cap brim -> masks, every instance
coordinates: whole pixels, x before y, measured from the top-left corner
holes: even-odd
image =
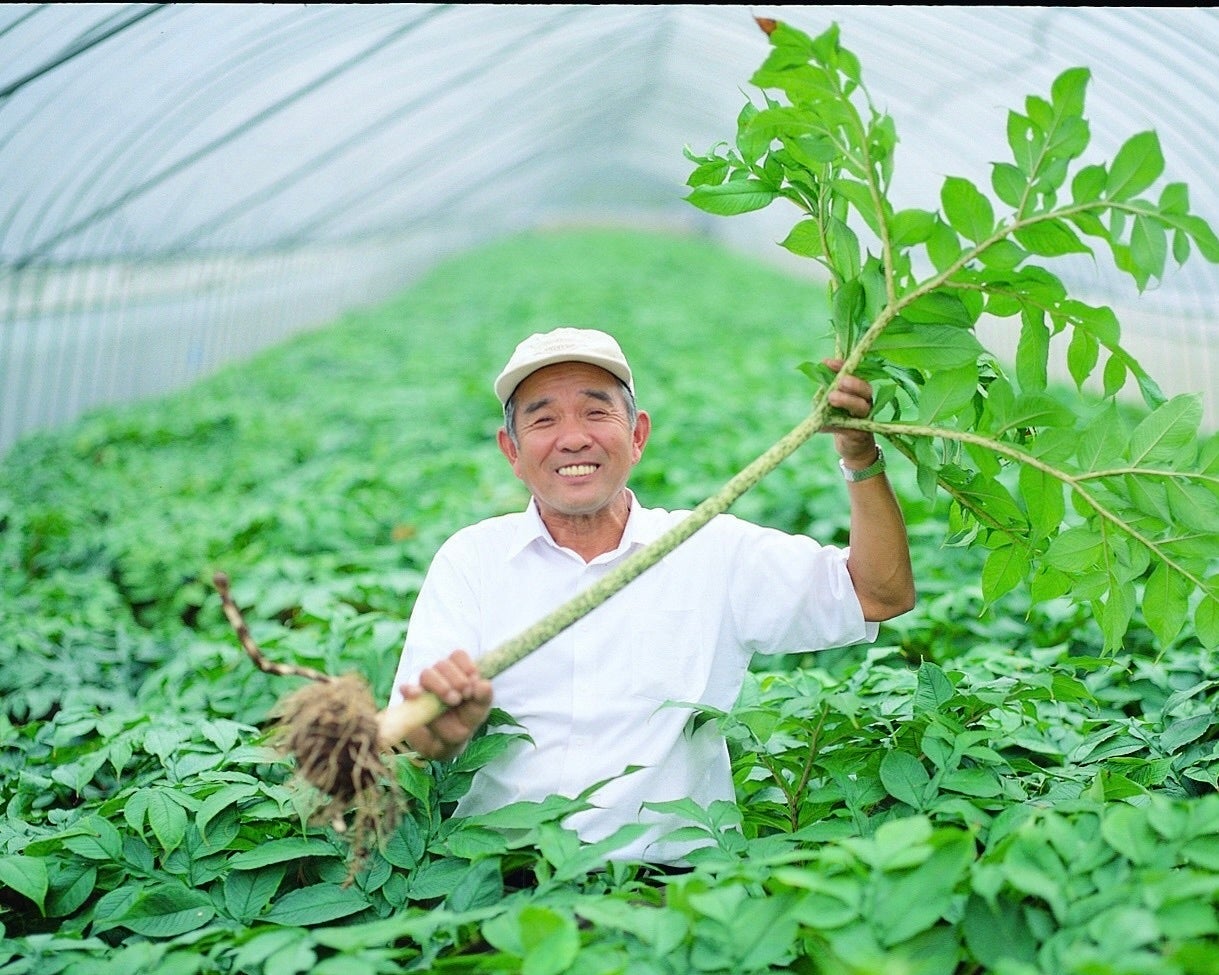
[[[534,372],[551,365],[567,362],[580,362],[594,365],[606,370],[624,383],[634,395],[632,375],[628,371],[624,372],[622,363],[611,358],[567,351],[544,356],[504,371],[497,379],[494,385],[495,392],[501,403],[505,404],[522,381]]]

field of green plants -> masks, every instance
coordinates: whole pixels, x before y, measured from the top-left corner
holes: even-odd
[[[717,839],[688,874],[658,880],[576,841],[560,822],[588,797],[566,797],[463,820],[446,815],[472,774],[506,740],[484,736],[452,766],[395,765],[410,808],[348,884],[349,845],[330,825],[310,825],[313,801],[265,739],[269,711],[302,681],[259,672],[241,653],[209,580],[225,570],[257,641],[271,659],[365,677],[384,701],[416,593],[435,547],[462,524],[521,507],[527,498],[493,443],[499,418],[489,382],[521,336],[567,323],[611,329],[635,362],[641,404],[653,414],[654,436],[631,484],[648,505],[685,508],[698,503],[806,414],[813,387],[797,366],[832,349],[823,288],[687,237],[594,230],[532,233],[453,259],[387,305],[355,313],[160,401],[105,411],[18,445],[0,466],[0,973],[362,974],[398,971],[564,973],[806,972],[839,975],[1202,975],[1219,971],[1219,731],[1216,661],[1187,620],[1167,642],[1157,641],[1138,613],[1113,654],[1088,606],[1060,597],[1032,601],[1024,586],[985,601],[980,580],[986,552],[957,543],[946,495],[926,496],[903,457],[891,464],[911,532],[920,599],[914,612],[883,626],[877,645],[786,659],[753,673],[734,712],[714,715],[732,746],[738,803],[689,813]],[[827,436],[816,437],[732,508],[742,516],[837,543],[846,538],[845,492]],[[524,872],[537,886],[504,885]]]

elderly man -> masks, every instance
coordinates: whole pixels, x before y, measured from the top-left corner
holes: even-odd
[[[711,721],[695,728],[688,708],[665,706],[666,702],[698,703],[727,710],[736,700],[753,654],[810,651],[875,639],[876,623],[905,612],[914,604],[913,578],[902,514],[884,472],[884,456],[869,433],[839,430],[834,435],[850,503],[850,546],[843,550],[721,514],[632,583],[495,681],[494,698],[530,735],[478,771],[457,813],[477,814],[520,800],[576,795],[598,781],[613,778],[592,796],[597,808],[575,814],[566,822],[588,841],[601,840],[628,823],[646,823],[648,830],[616,851],[614,858],[679,864],[692,845],[665,839],[682,821],[642,805],[688,797],[702,804],[734,797],[726,744]],[[492,518],[457,532],[437,552],[413,611],[395,683],[394,701],[430,690],[451,708],[407,739],[425,757],[446,760],[458,755],[489,714],[493,687],[477,673],[474,660],[534,623],[681,520],[686,513],[644,508],[626,484],[649,439],[650,417],[636,406],[632,372],[616,340],[599,330],[563,328],[523,340],[494,384],[506,418],[497,443],[532,497],[525,511]],[[866,416],[872,407],[869,384],[844,374],[830,402],[853,416]]]

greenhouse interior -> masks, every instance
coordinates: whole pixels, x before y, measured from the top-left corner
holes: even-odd
[[[1215,975],[1219,970],[1219,146],[1219,13],[1209,7],[59,3],[0,8],[0,975],[395,973],[949,975]]]

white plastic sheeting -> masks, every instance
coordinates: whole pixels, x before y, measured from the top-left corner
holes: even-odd
[[[170,391],[230,359],[399,290],[439,258],[497,236],[554,221],[638,221],[711,233],[759,257],[788,258],[777,245],[797,215],[777,207],[731,220],[706,217],[685,203],[686,145],[701,150],[732,136],[749,78],[768,50],[753,15],[777,16],[812,34],[837,21],[877,103],[894,117],[901,140],[894,193],[898,205],[935,208],[944,176],[960,174],[988,186],[990,162],[1006,157],[1005,117],[1068,66],[1090,67],[1091,159],[1109,158],[1129,135],[1155,127],[1163,144],[1169,178],[1189,183],[1194,210],[1219,227],[1219,189],[1214,178],[1219,100],[1219,13],[1207,8],[579,5],[47,4],[0,6],[0,453],[26,432],[63,423],[93,405]],[[1219,269],[1197,259],[1142,296],[1100,258],[1057,267],[1082,297],[1115,307],[1130,347],[1169,391],[1203,391],[1216,426]]]

